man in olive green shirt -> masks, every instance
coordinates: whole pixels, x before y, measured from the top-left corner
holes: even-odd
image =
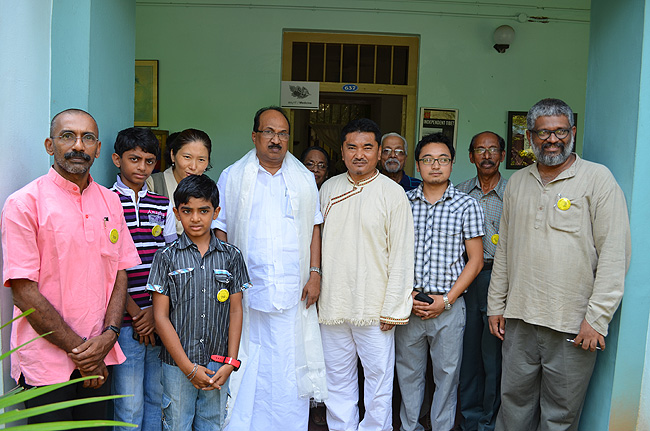
[[[573,152],[575,129],[573,112],[567,104],[557,99],[544,99],[532,107],[527,116],[527,135],[537,159],[536,163],[513,174],[506,188],[498,243],[488,295],[488,314],[491,333],[503,341],[502,405],[497,418],[496,429],[521,431],[553,424],[553,430],[577,430],[584,399],[596,358],[595,350],[604,348],[609,323],[623,296],[624,279],[630,257],[630,232],[625,197],[611,173],[605,166],[583,160]]]

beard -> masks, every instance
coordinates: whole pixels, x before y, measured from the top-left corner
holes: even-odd
[[[401,164],[397,158],[388,158],[383,164],[384,170],[389,173],[396,173],[402,170],[402,168]]]
[[[572,136],[570,142],[566,145],[559,141],[555,144],[547,143],[538,146],[532,143],[531,148],[536,158],[538,163],[550,167],[560,165],[566,161],[572,153],[574,145],[574,136]],[[557,145],[561,150],[560,154],[552,156],[549,155],[544,152],[544,148],[548,148],[552,145]]]

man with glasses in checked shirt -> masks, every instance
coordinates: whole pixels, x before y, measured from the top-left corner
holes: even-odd
[[[412,208],[415,230],[415,265],[412,315],[407,325],[396,327],[396,370],[402,398],[400,413],[401,431],[414,431],[424,429],[418,420],[424,393],[425,373],[428,349],[432,359],[435,388],[431,410],[431,422],[433,430],[451,430],[454,426],[465,320],[465,306],[462,294],[479,273],[483,264],[483,212],[478,202],[464,193],[458,191],[449,180],[455,151],[449,138],[442,133],[424,136],[415,149],[416,166],[423,179],[422,185],[406,193]],[[468,258],[467,264],[462,256],[466,250]]]

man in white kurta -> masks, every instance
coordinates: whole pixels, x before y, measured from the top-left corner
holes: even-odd
[[[392,414],[391,410],[394,366],[394,325],[407,325],[412,305],[414,232],[412,214],[409,203],[400,185],[377,171],[376,166],[380,156],[379,142],[381,135],[376,124],[370,120],[362,119],[350,122],[342,131],[342,155],[348,171],[325,182],[321,189],[321,208],[324,218],[322,246],[322,289],[319,301],[319,318],[325,358],[329,396],[327,403],[327,422],[330,431],[348,430],[373,431],[392,430]],[[365,378],[364,391],[365,417],[359,422],[357,371],[357,358],[361,359]]]
[[[284,114],[277,108],[264,108],[256,113],[253,131],[254,148],[241,159],[223,171],[218,182],[222,210],[217,220],[218,236],[238,246],[246,258],[252,286],[244,292],[245,313],[240,350],[242,366],[239,372],[231,377],[231,390],[235,399],[229,406],[228,430],[307,430],[310,397],[320,400],[326,396],[324,365],[315,305],[320,289],[320,227],[322,217],[318,205],[318,194],[313,174],[288,152],[289,125]]]

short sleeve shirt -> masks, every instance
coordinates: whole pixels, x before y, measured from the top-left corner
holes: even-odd
[[[48,174],[35,180],[10,196],[5,203],[2,214],[3,282],[9,288],[13,279],[27,279],[38,283],[38,290],[52,305],[70,328],[80,336],[88,338],[102,334],[104,319],[118,271],[140,264],[140,259],[125,222],[119,198],[115,193],[99,185],[90,178],[88,186],[80,193],[78,186],[62,177],[53,168]],[[16,379],[23,373],[27,384],[37,386],[68,381],[75,367],[68,354],[45,339],[39,339],[23,347],[12,355],[12,377]],[[37,334],[26,319],[20,319],[12,325],[11,346],[15,347],[35,338]],[[123,362],[125,358],[117,343],[104,359],[107,366]],[[20,314],[19,308],[14,307],[14,315]]]
[[[168,246],[157,251],[154,257],[146,289],[169,297],[170,320],[177,332],[182,346],[190,361],[204,366],[208,364],[211,355],[228,356],[228,335],[230,312],[230,296],[238,293],[250,286],[248,272],[240,250],[233,245],[220,241],[212,233],[209,248],[202,257],[197,246],[183,233],[178,240]],[[171,355],[163,346],[160,357],[167,364],[176,365]]]
[[[473,198],[459,191],[450,182],[442,197],[436,203],[429,203],[424,196],[421,185],[417,188],[406,193],[411,204],[413,215],[415,231],[415,273],[414,288],[429,293],[448,293],[464,269],[465,263],[462,256],[465,250],[465,241],[483,235],[483,212],[478,202]]]

